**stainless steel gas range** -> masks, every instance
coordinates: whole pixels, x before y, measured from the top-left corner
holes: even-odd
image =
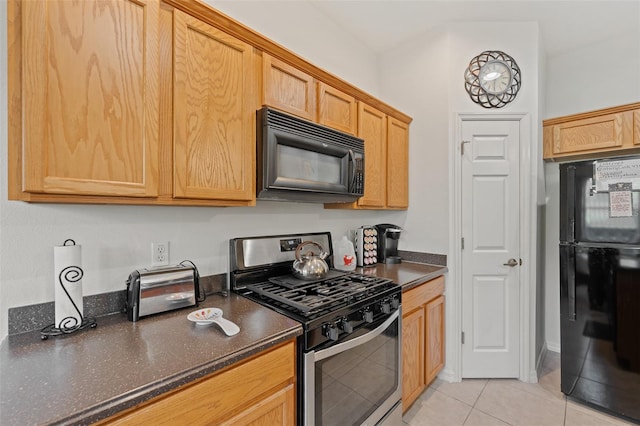
[[[332,245],[330,232],[237,238],[230,240],[230,268],[229,283],[232,290],[298,321],[302,324],[304,332],[298,339],[297,378],[298,424],[307,426],[350,425],[401,425],[401,288],[390,280],[356,273],[347,273],[331,269],[325,278],[312,281],[295,278],[291,272],[296,247],[304,241],[315,241],[329,253],[328,262],[332,266]]]

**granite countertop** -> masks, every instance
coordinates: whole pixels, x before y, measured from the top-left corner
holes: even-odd
[[[358,268],[356,271],[364,274],[387,278],[392,280],[397,284],[401,285],[404,291],[445,274],[448,270],[446,266],[428,264],[404,261],[398,264],[378,264],[374,267]]]
[[[239,325],[241,332],[228,338],[217,325],[197,326],[185,318],[195,307],[182,309],[145,318],[135,323],[129,322],[123,313],[98,318],[98,327],[66,336],[51,337],[41,342],[39,331],[9,336],[0,345],[0,425],[86,424],[103,419],[184,384],[204,376],[302,333],[302,329],[299,323],[238,295],[232,294],[228,297],[210,296],[199,307],[217,307],[222,309],[225,317]]]

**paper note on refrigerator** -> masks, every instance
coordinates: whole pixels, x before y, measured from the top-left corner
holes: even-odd
[[[630,217],[633,215],[632,204],[632,194],[631,196],[632,184],[629,182],[621,182],[609,185],[610,217]]]
[[[595,188],[596,192],[609,192],[609,184],[630,182],[632,186],[631,190],[640,190],[640,158],[630,158],[626,159],[606,160],[599,160],[594,163],[594,172]]]

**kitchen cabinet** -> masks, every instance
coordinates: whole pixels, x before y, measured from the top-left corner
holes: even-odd
[[[321,69],[256,32],[197,0],[89,0],[81,2],[61,2],[8,0],[8,199],[33,202],[164,205],[255,206],[255,111],[264,104],[352,134],[357,133],[357,105],[361,101],[384,114],[389,123],[399,122],[408,128],[411,118],[354,86]],[[405,208],[403,174],[387,178],[385,201],[365,208]],[[403,173],[405,158],[395,155],[383,161]],[[404,137],[400,128],[388,125],[391,141]],[[379,162],[381,157],[372,154],[371,163]]]
[[[626,105],[547,120],[543,121],[544,160],[564,160],[586,158],[611,154],[625,154],[637,151],[640,140],[640,103]]]
[[[363,196],[357,201],[353,203],[337,203],[325,204],[325,208],[350,209],[408,209],[408,171],[409,129],[408,124],[387,115],[381,111],[363,102],[358,102],[358,136],[364,140],[365,146],[365,191]]]
[[[445,330],[444,303],[444,277],[440,276],[403,292],[402,359],[403,363],[402,368],[402,392],[403,412],[407,411],[411,405],[434,379],[444,366],[444,334]]]
[[[118,0],[75,2],[37,0],[11,3],[10,9],[21,18],[10,22],[9,63],[10,141],[10,198],[15,199],[23,190],[28,200],[30,194],[74,194],[107,196],[152,197],[158,195],[158,1]]]
[[[315,80],[311,76],[288,64],[264,52],[262,59],[263,61],[263,104],[270,106],[306,119],[312,121],[316,121],[316,97]]]
[[[173,45],[174,69],[173,104],[174,146],[174,197],[187,198],[240,200],[251,201],[255,196],[255,148],[254,60],[253,47],[179,10],[174,10]]]
[[[408,181],[409,159],[409,130],[408,125],[390,116],[388,120],[387,143],[387,187],[386,191],[387,195],[387,200],[386,204],[387,208],[398,209],[404,209],[408,208]]]
[[[137,425],[141,424],[168,425],[179,424],[202,425],[214,424],[227,425],[294,425],[296,416],[295,405],[295,341],[291,341],[261,353],[255,357],[192,384],[188,384],[174,392],[157,398],[132,410],[108,419],[102,424],[111,425]]]
[[[159,2],[120,0],[75,2],[13,1],[9,5],[15,20],[10,20],[10,69],[9,199],[42,202],[190,205],[255,205],[255,128],[257,52],[249,45],[199,20]]]
[[[357,105],[354,97],[315,79],[310,75],[266,53],[263,53],[263,105],[267,105],[317,123],[351,134],[355,134],[357,126]]]
[[[356,134],[357,128],[357,105],[354,97],[349,95],[322,82],[318,82],[318,122],[331,128],[351,134]]]

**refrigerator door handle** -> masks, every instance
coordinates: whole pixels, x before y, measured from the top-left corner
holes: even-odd
[[[572,266],[568,268],[567,272],[568,308],[568,318],[571,322],[576,320],[576,297],[575,262],[575,251],[571,250],[569,258],[569,262]]]
[[[567,169],[567,184],[568,192],[566,201],[567,207],[568,230],[569,234],[568,237],[568,241],[575,241],[575,196],[576,198],[575,180],[576,166],[570,165]],[[574,295],[575,293],[575,287],[574,289]]]

